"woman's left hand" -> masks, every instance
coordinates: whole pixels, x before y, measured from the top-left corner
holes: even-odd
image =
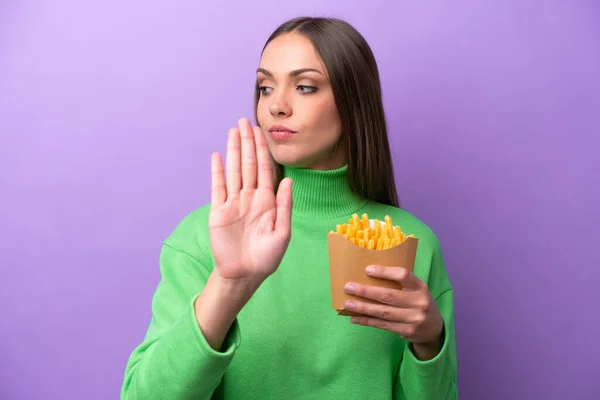
[[[383,329],[396,333],[412,344],[416,356],[421,359],[431,359],[438,354],[443,344],[444,323],[440,312],[429,290],[428,285],[406,269],[401,267],[381,266],[374,265],[367,267],[366,273],[370,276],[376,278],[396,281],[402,283],[403,289],[399,290],[359,284],[354,282],[348,282],[345,286],[345,292],[356,296],[377,301],[383,304],[374,304],[362,301],[347,301],[345,305],[347,310],[359,313],[365,316],[351,316],[351,323]]]

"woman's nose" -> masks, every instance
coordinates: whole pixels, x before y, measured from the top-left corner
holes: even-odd
[[[283,96],[278,96],[280,97],[275,98],[271,104],[269,108],[270,112],[273,116],[290,116],[292,111],[290,105]]]

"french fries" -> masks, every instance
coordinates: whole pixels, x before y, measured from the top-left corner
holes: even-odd
[[[384,216],[384,221],[374,219],[372,224],[367,214],[363,214],[360,218],[355,212],[346,224],[337,224],[335,232],[341,234],[352,243],[364,248],[374,250],[383,250],[392,248],[399,245],[408,237],[414,237],[414,234],[406,235],[397,224],[395,227],[392,222],[392,218],[388,215]]]

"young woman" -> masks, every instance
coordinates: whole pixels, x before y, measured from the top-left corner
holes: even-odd
[[[130,355],[121,392],[122,399],[434,399],[457,399],[453,293],[435,234],[416,217],[399,208],[395,186],[376,61],[366,41],[352,26],[338,19],[300,18],[283,23],[267,40],[257,72],[255,103],[257,127],[244,118],[229,133],[225,160],[218,154],[212,154],[212,202],[188,215],[164,242],[160,259],[161,280],[152,301],[152,319],[144,340]],[[413,273],[400,266],[364,268],[366,275],[401,282],[402,291],[347,282],[346,292],[379,302],[356,301],[345,305],[361,317],[345,318],[332,309],[327,234],[355,214],[381,219],[387,215],[406,232],[420,239]]]

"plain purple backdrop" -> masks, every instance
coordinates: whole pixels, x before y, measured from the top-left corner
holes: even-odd
[[[260,51],[270,32],[285,19],[302,14],[346,18],[367,37],[379,62],[401,201],[438,234],[455,290],[460,399],[600,399],[599,257],[600,91],[600,5],[593,1],[332,1],[320,6],[321,1],[194,2],[190,1],[17,2],[0,1],[0,309],[0,397],[4,399],[116,399],[130,351],[141,341],[150,318],[150,300],[158,280],[158,258],[161,242],[187,213],[209,201],[209,154],[224,150],[227,130],[242,116],[251,117],[253,81]]]

